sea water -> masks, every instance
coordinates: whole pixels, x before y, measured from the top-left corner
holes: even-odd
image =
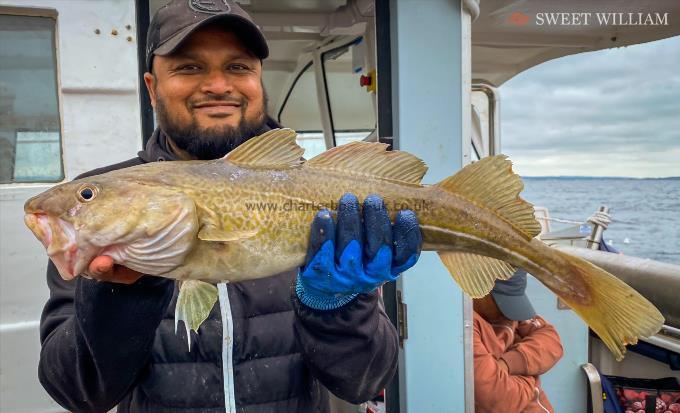
[[[547,207],[551,217],[583,222],[602,205],[608,206],[613,221],[603,235],[606,242],[625,254],[680,265],[680,178],[658,179],[543,177],[539,178],[523,177],[525,188],[521,196],[536,206]],[[565,224],[551,223],[552,230],[564,228]]]

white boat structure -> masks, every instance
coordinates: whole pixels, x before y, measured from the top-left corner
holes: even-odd
[[[543,62],[573,54],[648,42],[680,35],[680,2],[605,0],[599,2],[539,0],[239,0],[263,30],[270,44],[271,56],[265,61],[264,80],[269,96],[271,117],[300,132],[300,142],[310,155],[355,139],[379,140],[422,157],[431,168],[424,182],[436,182],[473,160],[501,152],[499,88],[512,77]],[[39,385],[36,372],[40,350],[38,331],[40,314],[47,297],[44,251],[23,224],[23,203],[27,198],[83,172],[133,157],[155,126],[141,78],[148,20],[163,0],[0,0],[0,283],[0,412],[63,412]],[[386,306],[402,337],[399,374],[386,391],[387,412],[474,412],[471,335],[472,306],[433,254],[425,253],[416,267],[384,290]],[[589,382],[580,367],[589,363],[603,373],[644,377],[679,376],[677,369],[630,351],[624,362],[617,363],[574,313],[560,305],[553,294],[533,281],[529,291],[538,312],[557,326],[565,348],[565,358],[541,380],[557,412],[580,413],[587,411]],[[606,268],[635,287],[663,310],[669,324],[647,343],[679,355],[678,268],[579,248],[570,250]],[[591,16],[589,25],[573,13]],[[592,399],[593,411],[600,412],[596,396]],[[601,25],[598,14],[612,19]],[[349,408],[338,403],[336,412]]]

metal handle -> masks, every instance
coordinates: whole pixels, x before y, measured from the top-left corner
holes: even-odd
[[[593,364],[589,363],[584,363],[581,367],[585,373],[588,379],[591,397],[591,401],[592,413],[604,413],[603,399],[602,394],[602,385],[600,375],[596,368]]]

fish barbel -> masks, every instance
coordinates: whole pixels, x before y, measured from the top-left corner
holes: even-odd
[[[437,251],[442,261],[464,292],[474,298],[488,294],[497,279],[509,279],[518,266],[525,269],[566,302],[599,336],[619,360],[625,352],[625,345],[655,334],[664,322],[661,313],[640,294],[612,275],[586,261],[551,248],[534,237],[541,231],[531,205],[518,196],[524,186],[504,155],[485,158],[432,186],[419,183],[428,169],[421,159],[402,151],[386,151],[386,144],[357,142],[333,148],[305,162],[294,131],[279,128],[249,140],[221,159],[209,161],[156,162],[122,169],[61,184],[25,202],[25,222],[43,244],[62,277],[69,280],[82,273],[95,256],[109,255],[114,262],[142,273],[183,280],[175,318],[184,320],[187,329],[197,330],[218,297],[213,283],[245,280],[273,275],[304,264],[312,219],[321,207],[332,208],[344,193],[353,192],[360,200],[373,193],[382,196],[393,220],[398,209],[413,209],[418,217],[423,237],[423,250]]]

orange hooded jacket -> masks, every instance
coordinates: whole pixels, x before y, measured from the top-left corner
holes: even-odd
[[[538,316],[530,320],[520,322],[510,321],[504,324],[490,324],[475,312],[474,317],[474,342],[475,413],[496,413],[500,412],[513,413],[553,413],[554,411],[545,393],[540,386],[539,376],[553,367],[562,356],[563,352],[559,337],[554,327]],[[509,368],[507,372],[499,366],[499,359],[503,359]]]

